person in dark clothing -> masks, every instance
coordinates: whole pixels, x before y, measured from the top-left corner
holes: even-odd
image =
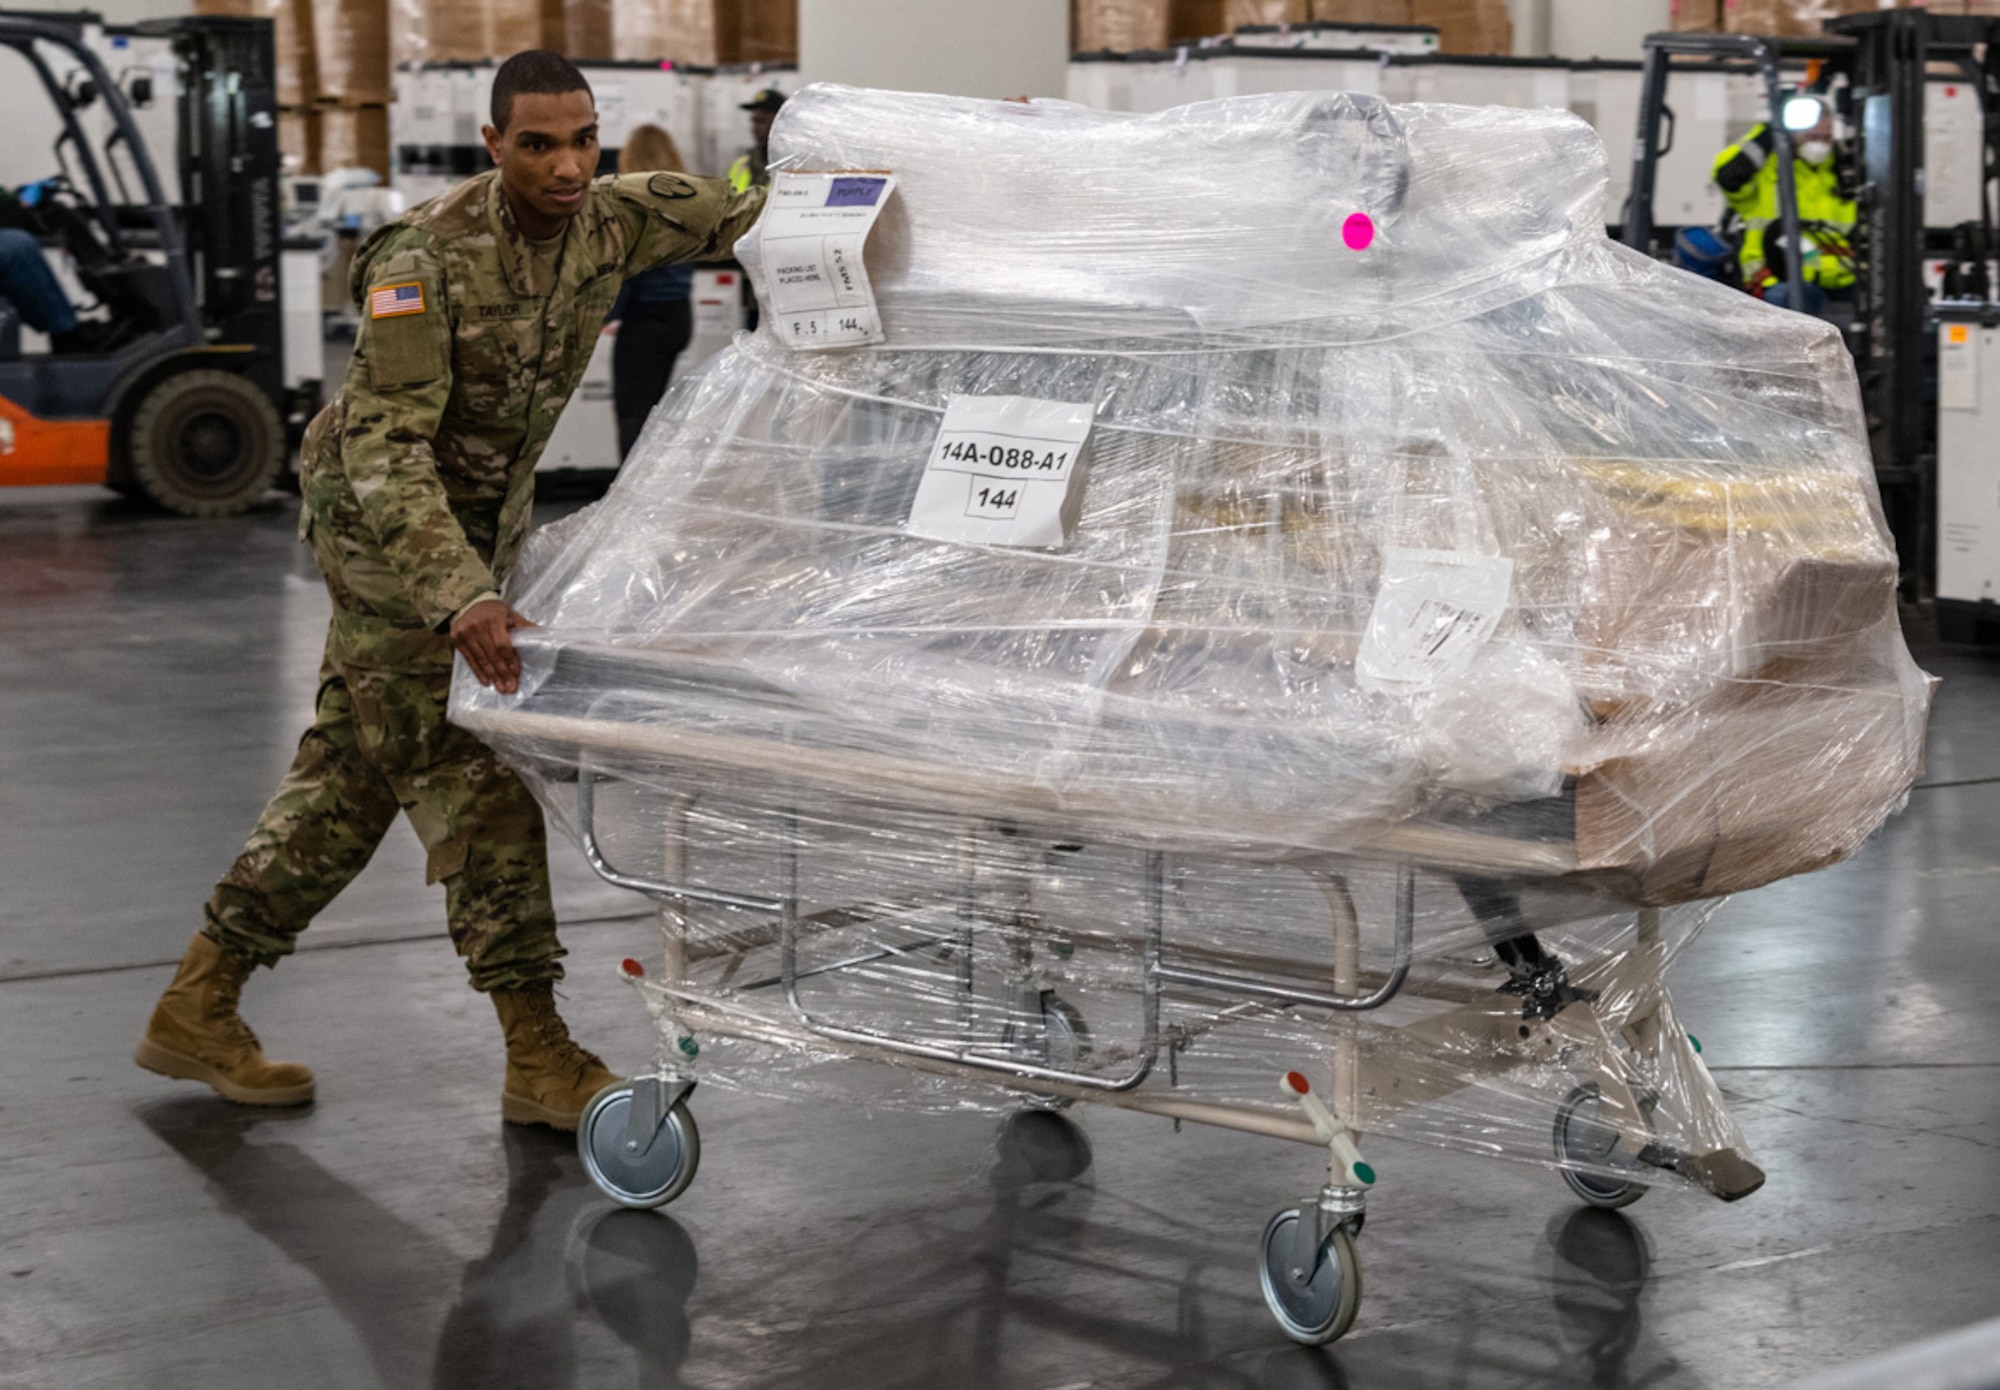
[[[692,338],[691,266],[675,265],[647,271],[626,282],[612,314],[620,321],[613,348],[613,387],[621,457],[628,457],[652,410],[666,390],[677,358]]]
[[[0,298],[10,304],[24,323],[49,337],[52,350],[59,353],[86,353],[111,350],[114,325],[80,321],[70,300],[44,256],[39,241],[29,228],[29,212],[41,198],[43,185],[32,184],[17,192],[0,188]]]
[[[760,91],[750,102],[740,104],[739,109],[748,112],[754,149],[734,161],[728,172],[732,187],[741,192],[753,186],[767,185],[771,180],[769,168],[769,140],[776,115],[788,99],[780,89],[773,87]],[[743,324],[753,333],[759,325],[760,310],[748,276],[743,276],[742,283]]]
[[[626,281],[610,316],[617,328],[613,349],[613,391],[621,458],[628,457],[652,409],[667,389],[676,359],[692,340],[692,265],[676,264],[650,269]],[[620,174],[682,171],[683,165],[670,134],[657,125],[643,124],[634,128],[617,157]]]

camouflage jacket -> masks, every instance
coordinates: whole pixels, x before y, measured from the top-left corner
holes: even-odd
[[[558,238],[537,245],[517,231],[494,170],[416,208],[372,235],[356,255],[352,282],[362,322],[345,383],[309,427],[301,452],[302,534],[310,538],[335,600],[335,648],[394,648],[406,632],[412,656],[449,662],[449,648],[432,639],[465,605],[497,592],[529,526],[535,463],[586,366],[623,279],[659,263],[724,258],[761,211],[764,191],[733,194],[724,180],[655,173],[599,179]]]

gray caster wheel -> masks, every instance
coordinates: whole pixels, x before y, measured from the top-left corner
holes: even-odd
[[[1072,1003],[1050,991],[1043,994],[1041,1006],[1040,1056],[1033,1059],[1043,1065],[1060,1070],[1077,1071],[1091,1053],[1093,1044],[1090,1030],[1080,1010]],[[1029,1093],[1030,1102],[1040,1109],[1060,1111],[1069,1109],[1074,1103],[1071,1098],[1041,1093]]]
[[[1051,993],[1045,999],[1042,1016],[1047,1065],[1057,1069],[1074,1070],[1089,1056],[1092,1049],[1091,1032],[1077,1006]]]
[[[684,1192],[697,1172],[700,1156],[699,1131],[683,1100],[675,1102],[643,1154],[627,1153],[627,1131],[634,1086],[627,1081],[601,1091],[587,1108],[578,1126],[578,1148],[586,1170],[602,1193],[624,1206],[641,1210],[667,1205]]]
[[[1647,1185],[1579,1171],[1570,1164],[1582,1164],[1601,1169],[1614,1163],[1613,1153],[1618,1133],[1598,1118],[1602,1105],[1599,1087],[1588,1083],[1573,1090],[1556,1113],[1553,1136],[1555,1154],[1563,1180],[1576,1195],[1591,1206],[1606,1210],[1625,1207],[1636,1201],[1647,1192]]]
[[[1260,1282],[1267,1306],[1283,1331],[1296,1342],[1318,1346],[1334,1341],[1350,1329],[1358,1312],[1362,1291],[1361,1269],[1352,1235],[1345,1227],[1335,1229],[1319,1244],[1315,1267],[1303,1284],[1293,1277],[1293,1233],[1300,1216],[1296,1207],[1278,1211],[1267,1224],[1261,1241]]]

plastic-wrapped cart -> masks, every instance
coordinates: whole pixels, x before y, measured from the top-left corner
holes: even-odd
[[[531,538],[511,598],[530,618],[522,693],[504,698],[459,675],[452,711],[516,765],[603,875],[663,901],[664,962],[625,970],[661,1028],[656,1068],[594,1102],[579,1141],[598,1184],[632,1206],[669,1202],[694,1175],[699,1143],[687,1099],[697,1081],[931,1105],[1102,1103],[1323,1146],[1329,1181],[1270,1220],[1260,1248],[1264,1296],[1291,1337],[1330,1341],[1355,1317],[1368,1133],[1553,1164],[1583,1201],[1616,1207],[1663,1183],[1740,1198],[1763,1179],[1664,991],[1663,974],[1723,895],[1835,862],[1862,844],[1917,778],[1929,684],[1905,651],[1852,370],[1833,330],[1653,264],[1603,239],[1604,149],[1565,113],[1416,106],[1327,93],[1229,99],[1146,116],[813,86],[790,100],[773,133],[779,188],[809,215],[767,218],[737,248],[763,296],[763,324],[671,394],[607,499]]]

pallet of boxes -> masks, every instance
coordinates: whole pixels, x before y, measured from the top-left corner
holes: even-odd
[[[388,111],[396,67],[423,62],[485,62],[533,48],[552,48],[580,60],[620,59],[690,63],[795,63],[797,54],[796,0],[571,0],[196,0],[198,12],[263,17],[274,19],[283,153],[294,172],[318,175],[353,166],[374,169],[386,182],[392,177]]]
[[[602,0],[564,5],[558,0],[196,0],[199,12],[262,16],[274,19],[283,151],[295,173],[322,174],[345,168],[370,168],[386,182],[391,176],[388,106],[393,92],[392,73],[399,64],[424,61],[477,62],[536,47],[553,47],[586,56],[608,56],[611,7]]]
[[[1679,32],[1724,32],[1788,38],[1820,36],[1824,22],[1838,16],[1882,10],[1919,7],[1906,0],[1671,0],[1671,27]],[[2000,0],[1927,0],[1920,6],[1935,14],[2000,16]]]
[[[1427,25],[1438,29],[1440,51],[1467,55],[1508,55],[1513,47],[1512,27],[1504,0],[1074,0],[1072,11],[1072,48],[1077,52],[1157,50],[1227,34],[1243,26],[1324,23],[1367,25]]]

